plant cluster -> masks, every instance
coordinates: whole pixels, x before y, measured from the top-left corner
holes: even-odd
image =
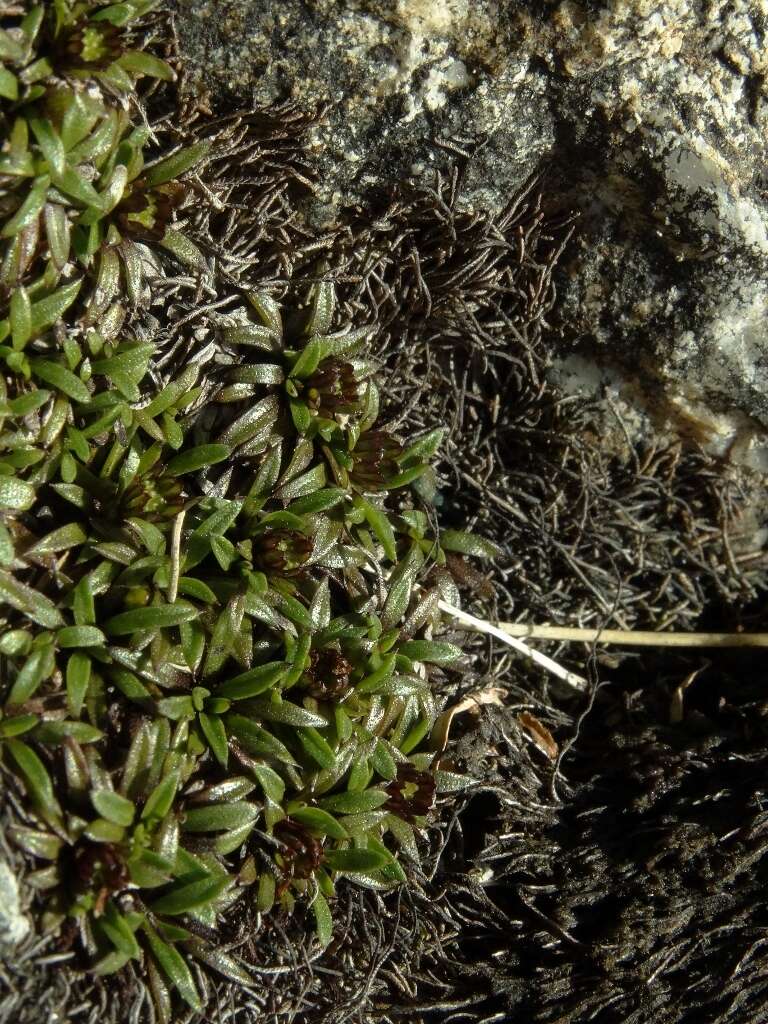
[[[189,956],[240,982],[250,980],[243,966],[210,941],[229,906],[242,899],[261,914],[301,899],[312,905],[320,943],[331,941],[334,882],[339,874],[380,889],[406,880],[397,852],[418,859],[416,838],[437,792],[463,786],[463,777],[439,770],[433,754],[419,751],[435,723],[434,675],[461,656],[456,646],[437,639],[439,598],[457,599],[444,552],[493,555],[493,548],[463,531],[436,532],[428,508],[436,486],[430,465],[443,431],[429,430],[407,445],[377,425],[378,397],[370,328],[334,330],[335,293],[323,266],[306,302],[287,309],[264,291],[244,294],[242,308],[216,321],[216,359],[204,380],[194,360],[163,375],[160,344],[132,328],[136,306],[161,264],[152,261],[152,246],[199,267],[204,259],[192,243],[170,226],[187,189],[179,179],[206,157],[205,145],[190,146],[144,168],[150,129],[134,125],[122,102],[138,75],[172,78],[169,65],[130,45],[132,25],[153,5],[55,2],[0,31],[0,117],[6,137],[0,156],[0,602],[0,759],[5,772],[23,786],[35,818],[12,829],[18,846],[48,863],[27,878],[44,896],[46,925],[56,929],[69,919],[96,973],[108,974],[136,960],[144,963],[161,1020],[169,1019],[172,988],[194,1009],[201,1006]]]

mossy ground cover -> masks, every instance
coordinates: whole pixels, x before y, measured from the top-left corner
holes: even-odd
[[[402,183],[320,232],[303,217],[314,174],[302,141],[312,116],[289,108],[212,114],[176,88],[162,59],[163,15],[123,4],[77,8],[74,25],[15,21],[7,117],[5,382],[3,819],[5,852],[34,896],[35,933],[4,967],[4,1016],[36,1021],[63,1005],[86,1020],[167,1019],[318,1020],[581,1020],[598,1013],[677,1021],[695,1001],[725,1021],[763,990],[708,982],[705,960],[727,941],[719,920],[730,911],[749,937],[741,962],[756,976],[754,886],[728,883],[749,867],[762,813],[753,798],[765,745],[747,665],[723,655],[708,668],[683,724],[671,729],[665,699],[698,662],[591,655],[592,694],[575,700],[483,638],[468,639],[440,619],[437,600],[466,601],[499,618],[691,628],[728,614],[728,626],[757,624],[764,565],[738,538],[748,482],[679,446],[613,453],[592,433],[596,410],[561,398],[546,383],[559,263],[573,222],[534,182],[500,211],[474,211],[461,201],[461,166],[425,184]],[[478,709],[456,715],[446,751],[437,759],[429,735],[440,711],[471,693]],[[23,39],[45,27],[68,64],[35,72]],[[701,901],[702,926],[687,913],[689,889],[721,878],[723,893]],[[742,766],[719,785],[720,760]],[[47,76],[67,81],[49,102]],[[717,805],[716,826],[693,806]]]

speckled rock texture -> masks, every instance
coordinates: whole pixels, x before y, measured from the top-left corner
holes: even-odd
[[[554,368],[566,388],[592,392],[607,387],[632,432],[671,429],[758,466],[768,462],[768,203],[768,3],[764,0],[529,0],[285,0],[279,4],[248,0],[188,0],[179,6],[178,28],[190,90],[266,102],[289,98],[306,107],[326,106],[326,116],[314,135],[321,183],[312,217],[325,224],[350,202],[364,202],[371,190],[408,175],[425,175],[463,150],[474,153],[466,177],[467,201],[478,206],[498,205],[530,173],[539,172],[552,203],[580,211],[581,223],[564,268],[557,326],[559,355]]]

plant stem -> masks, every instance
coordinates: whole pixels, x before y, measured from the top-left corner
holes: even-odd
[[[499,623],[499,629],[509,636],[533,639],[628,645],[628,646],[733,648],[740,647],[768,647],[768,633],[684,632],[664,632],[529,625],[514,623]]]
[[[176,600],[178,593],[178,587],[180,575],[180,568],[181,560],[180,551],[182,531],[186,510],[182,509],[176,516],[173,524],[171,542],[171,558],[170,573],[167,594],[167,599],[169,604],[173,604]]]
[[[504,630],[491,624],[445,602],[440,599],[437,606],[443,611],[452,616],[460,622],[473,629],[493,636],[533,661],[565,683],[582,692],[588,687],[587,680],[563,667],[552,659],[510,635]]]

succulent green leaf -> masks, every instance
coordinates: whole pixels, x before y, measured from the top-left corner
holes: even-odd
[[[286,746],[270,733],[249,718],[239,714],[228,714],[225,718],[226,726],[236,738],[242,747],[249,753],[259,757],[269,757],[290,765],[295,765],[296,761]]]
[[[265,698],[260,698],[251,702],[250,707],[256,715],[267,720],[298,728],[323,727],[327,726],[326,720],[320,715],[290,702],[284,701],[277,703]]]
[[[373,693],[380,689],[381,684],[391,677],[394,671],[396,662],[396,655],[392,652],[383,657],[380,665],[356,684],[355,690],[359,694]]]
[[[127,965],[131,957],[126,953],[115,949],[112,953],[107,954],[95,963],[91,969],[92,973],[99,977],[104,977],[117,972]]]
[[[79,92],[70,93],[66,110],[61,123],[61,139],[63,146],[66,151],[70,150],[87,136],[98,118],[98,114]]]
[[[151,695],[148,689],[140,682],[136,676],[129,672],[117,669],[112,671],[111,678],[118,690],[130,700],[142,705],[147,706],[151,703]]]
[[[217,696],[225,697],[233,700],[237,700],[255,697],[269,689],[286,673],[287,665],[283,662],[270,662],[251,669],[222,684],[216,691]]]
[[[132,801],[108,789],[103,789],[92,792],[91,797],[91,802],[98,813],[108,821],[119,826],[127,827],[132,824],[135,813],[135,806]]]
[[[327,627],[330,621],[331,613],[331,601],[328,580],[326,576],[318,586],[312,598],[309,609],[309,615],[314,631]]]
[[[175,73],[168,63],[161,59],[142,51],[135,50],[126,52],[116,61],[121,68],[133,75],[143,75],[166,81],[175,81]]]
[[[190,605],[179,602],[174,604],[132,609],[118,614],[107,620],[103,626],[104,631],[110,636],[121,636],[144,630],[154,630],[176,626],[195,619],[199,613],[197,609]]]
[[[269,295],[264,292],[252,291],[247,294],[248,300],[265,326],[269,328],[276,336],[282,336],[283,328],[279,304]]]
[[[377,744],[371,757],[371,762],[374,769],[382,778],[390,780],[395,778],[397,770],[397,765],[384,740],[379,737]]]
[[[36,556],[47,555],[60,552],[83,544],[88,537],[80,523],[71,523],[53,530],[30,548],[28,554]]]
[[[146,187],[153,187],[179,177],[202,161],[210,150],[210,142],[201,142],[180,150],[171,156],[161,161],[148,170],[144,176]]]
[[[258,807],[246,802],[236,802],[205,807],[190,808],[185,812],[182,822],[183,829],[188,832],[204,833],[236,829],[253,823],[258,815]]]
[[[285,792],[285,783],[279,774],[267,765],[254,762],[252,766],[252,770],[263,790],[266,797],[278,804],[282,802]]]
[[[403,883],[407,881],[407,877],[401,866],[387,848],[378,840],[372,836],[367,836],[367,850],[371,852],[377,852],[387,859],[386,864],[380,869],[380,873],[383,880],[392,883]]]
[[[49,744],[63,744],[70,738],[80,744],[93,743],[103,738],[103,732],[97,728],[84,722],[63,720],[42,722],[35,733],[35,739],[38,743]]]
[[[34,359],[29,362],[33,372],[36,377],[60,391],[65,395],[79,403],[88,403],[91,398],[90,392],[84,382],[67,368],[58,363],[41,359]]]
[[[200,712],[198,718],[200,726],[215,757],[222,767],[227,768],[229,753],[226,732],[220,717],[216,715],[210,715],[204,712]]]
[[[32,309],[28,291],[25,287],[19,286],[12,293],[10,303],[10,324],[13,347],[18,350],[23,349],[32,334]]]
[[[189,968],[181,954],[171,945],[160,939],[155,931],[147,927],[146,932],[150,948],[162,971],[169,981],[177,990],[187,1004],[195,1011],[200,1011],[202,1004]]]
[[[118,26],[122,26],[127,24],[136,17],[139,12],[136,8],[139,6],[135,0],[129,0],[129,2],[111,4],[92,13],[89,20],[95,22],[106,21]],[[157,4],[153,2],[142,6],[150,10]]]
[[[284,484],[276,491],[275,495],[279,500],[288,501],[310,495],[324,487],[326,479],[325,467],[322,463]]]
[[[33,714],[20,714],[6,717],[0,721],[0,739],[15,737],[30,731],[38,725],[39,721],[38,717]]]
[[[74,589],[73,610],[76,625],[92,625],[95,621],[94,590],[90,576],[86,575],[80,581]]]
[[[305,753],[321,768],[331,769],[336,761],[336,754],[325,738],[315,728],[309,727],[298,731],[297,738]]]
[[[14,842],[28,853],[45,860],[53,861],[57,859],[62,846],[62,840],[52,834],[21,826],[13,826],[9,831]]]
[[[215,877],[208,877],[185,884],[177,885],[161,896],[151,904],[151,911],[156,914],[167,914],[172,916],[187,913],[204,907],[211,904],[227,888],[232,884],[228,875]]]
[[[57,189],[87,208],[102,212],[103,208],[102,199],[87,178],[77,170],[75,166],[67,164],[61,172],[52,174],[52,182]]]
[[[351,329],[344,332],[325,336],[324,340],[328,355],[332,355],[337,358],[342,356],[347,358],[357,352],[363,344],[375,331],[375,324],[363,327]]]
[[[231,450],[227,444],[206,444],[185,451],[173,457],[168,463],[167,470],[169,475],[176,476],[198,471],[227,459]]]
[[[23,61],[25,54],[21,41],[16,39],[4,29],[0,29],[0,58],[15,63],[19,63]]]
[[[197,270],[202,270],[205,266],[205,258],[200,249],[183,233],[168,228],[159,244],[183,264]]]
[[[399,456],[398,461],[402,467],[409,467],[416,461],[427,461],[435,455],[446,433],[445,428],[438,428],[430,431],[418,438]]]
[[[269,592],[270,599],[273,600],[278,609],[292,622],[297,624],[302,630],[311,630],[312,626],[307,608],[298,600],[290,595],[275,590]]]
[[[25,511],[33,506],[35,499],[35,490],[33,485],[24,480],[11,476],[2,476],[0,480],[0,510],[19,511]],[[2,584],[0,580],[0,596]]]
[[[44,389],[38,389],[19,396],[8,403],[8,406],[12,414],[16,416],[24,416],[40,408],[50,398],[51,392]]]
[[[21,740],[10,739],[5,741],[4,746],[9,752],[20,769],[35,807],[42,818],[59,830],[63,828],[61,807],[55,795],[52,780],[43,763],[35,752]]]
[[[236,345],[253,346],[269,352],[279,351],[280,345],[280,337],[271,329],[260,324],[233,324],[222,329],[222,335],[226,343]]]
[[[184,942],[184,948],[199,960],[228,979],[243,985],[249,985],[253,983],[253,979],[240,961],[219,949],[213,947],[196,938],[190,938]]]
[[[349,839],[349,834],[340,822],[328,812],[316,807],[290,808],[290,817],[323,836],[327,836],[339,840]]]
[[[348,849],[331,851],[326,855],[325,862],[330,869],[335,871],[356,873],[374,871],[383,867],[389,863],[389,858],[377,851],[366,849]]]
[[[415,836],[415,830],[411,825],[399,818],[394,814],[390,814],[386,820],[386,827],[394,836],[401,849],[404,850],[408,857],[418,864],[420,862],[420,858]]]
[[[91,674],[91,659],[83,651],[76,651],[68,658],[66,673],[67,700],[70,713],[74,718],[79,718],[81,713],[87,692]],[[88,627],[75,627],[79,628],[90,628]]]
[[[441,793],[457,792],[476,784],[477,780],[467,775],[442,770],[438,770],[435,774],[436,792]]]
[[[0,636],[0,653],[9,656],[15,656],[29,653],[32,641],[32,636],[28,631],[21,629],[16,629],[4,632]]]
[[[320,802],[323,809],[338,814],[358,814],[376,810],[388,801],[389,796],[385,791],[377,789],[371,789],[361,792],[345,792],[322,798]]]
[[[382,615],[382,624],[385,629],[395,626],[401,619],[407,610],[410,602],[412,590],[423,561],[423,555],[418,545],[413,545],[408,554],[396,567],[390,577],[387,597]]]
[[[141,812],[141,821],[149,821],[154,818],[163,819],[170,812],[180,780],[178,769],[170,772],[157,785],[150,794]]]
[[[106,642],[106,638],[100,629],[94,626],[76,626],[66,627],[58,631],[56,638],[58,646],[63,649],[69,648],[101,646]]]
[[[66,155],[63,143],[48,119],[30,118],[29,125],[36,139],[41,151],[53,174],[60,175],[64,172]]]
[[[18,234],[38,217],[44,206],[50,184],[50,176],[42,175],[35,178],[26,197],[16,212],[3,226],[0,236],[4,238],[11,238]]]
[[[416,749],[427,735],[432,727],[433,721],[432,716],[426,714],[421,716],[416,723],[408,732],[405,737],[399,744],[399,748],[403,753],[407,754]]]
[[[346,499],[346,492],[340,488],[324,488],[293,502],[290,506],[290,511],[297,515],[309,515],[325,511],[338,505]]]
[[[414,661],[434,663],[440,665],[452,663],[462,656],[461,650],[451,643],[423,640],[413,640],[402,644],[399,648],[400,654]]]
[[[0,67],[0,98],[7,99],[14,103],[19,98],[18,79],[8,68]]]
[[[65,624],[60,612],[45,595],[17,581],[9,572],[0,569],[0,600],[5,602],[24,614],[33,621],[47,629],[55,629]]]
[[[330,281],[320,281],[313,287],[311,298],[312,302],[310,315],[307,322],[306,333],[309,336],[326,334],[332,322],[336,301],[334,284]]]
[[[99,921],[99,926],[109,939],[117,951],[130,959],[139,959],[142,954],[134,933],[127,920],[117,909],[111,901],[107,906]]]
[[[195,714],[195,709],[192,697],[187,695],[181,696],[170,696],[157,701],[157,708],[158,712],[173,721],[193,718]]]
[[[309,377],[317,368],[323,353],[320,343],[317,339],[311,339],[299,354],[291,370],[291,377],[302,379]]]
[[[498,557],[502,552],[502,548],[490,541],[471,533],[457,530],[442,530],[439,538],[441,547],[446,550],[477,557],[490,558]]]
[[[276,894],[276,884],[274,876],[266,872],[260,875],[256,899],[256,906],[259,911],[266,913],[271,910],[275,902]]]
[[[386,480],[382,489],[387,490],[394,490],[408,485],[416,481],[430,468],[424,464],[420,464],[406,469]]]
[[[31,314],[32,332],[38,334],[54,324],[69,308],[77,297],[82,285],[82,279],[77,279],[69,284],[63,286],[44,298],[32,303]],[[52,362],[54,366],[59,365]],[[87,398],[82,400],[87,402]]]
[[[288,652],[289,646],[294,643],[292,636],[286,640],[286,647],[291,666],[281,681],[282,689],[287,689],[295,685],[302,675],[306,667],[312,640],[310,633],[303,633],[298,638],[293,649]]]
[[[386,513],[358,494],[354,500],[355,507],[361,511],[374,534],[382,545],[386,556],[392,563],[397,561],[396,543],[394,531]]]
[[[318,890],[312,903],[312,908],[315,918],[316,935],[319,943],[322,948],[326,948],[330,943],[333,936],[333,924],[331,912],[326,899],[324,895]]]
[[[304,435],[308,433],[312,424],[312,418],[308,407],[306,403],[295,398],[290,398],[289,402],[289,406],[293,423],[296,430],[300,435]]]
[[[70,252],[70,232],[69,221],[63,206],[52,203],[46,203],[44,210],[44,221],[51,258],[57,270],[62,271],[68,262]]]

